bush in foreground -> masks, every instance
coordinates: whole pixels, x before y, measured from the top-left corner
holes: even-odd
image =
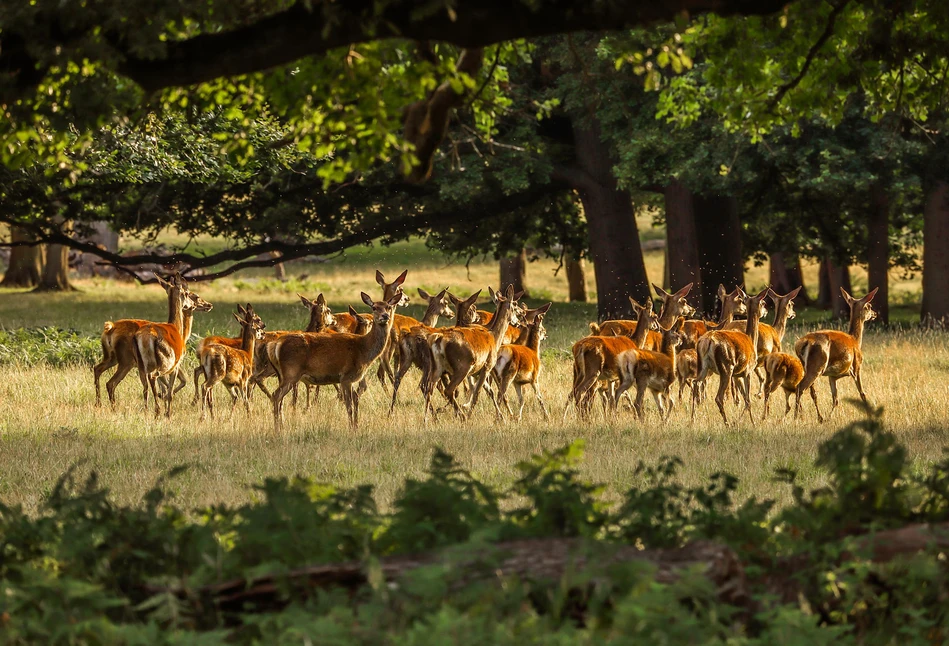
[[[828,486],[808,493],[796,485],[793,471],[776,474],[793,489],[793,504],[778,510],[771,501],[734,500],[737,478],[719,473],[699,488],[679,485],[675,457],[639,467],[641,485],[629,489],[617,504],[607,504],[600,487],[581,479],[576,467],[583,453],[579,442],[518,463],[519,478],[504,490],[485,485],[448,454],[435,450],[426,480],[407,480],[390,513],[379,512],[370,486],[341,490],[303,478],[267,480],[257,487],[258,500],[251,504],[186,511],[172,504],[166,479],[156,484],[138,506],[117,506],[93,474],[80,480],[72,470],[62,478],[36,517],[0,504],[0,640],[6,643],[315,643],[414,644],[643,643],[698,644],[941,643],[947,636],[949,520],[949,460],[917,474],[903,447],[882,426],[879,411],[867,411],[867,418],[838,432],[820,447],[817,466],[828,474]]]

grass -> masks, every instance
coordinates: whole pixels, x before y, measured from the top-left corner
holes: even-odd
[[[686,461],[681,480],[695,484],[721,469],[741,476],[741,494],[788,499],[786,488],[771,481],[775,468],[798,468],[805,488],[821,483],[811,465],[818,443],[857,414],[845,404],[826,425],[818,426],[809,403],[803,421],[781,420],[773,413],[768,423],[724,428],[713,403],[704,405],[694,426],[689,426],[686,409],[679,407],[668,425],[660,425],[651,402],[647,403],[648,422],[640,424],[626,411],[607,421],[579,422],[571,411],[563,425],[558,421],[570,383],[569,348],[595,316],[595,305],[567,303],[564,273],[554,276],[554,261],[532,262],[527,273],[532,290],[556,301],[549,315],[542,388],[556,418],[548,424],[530,401],[522,423],[496,423],[484,399],[469,424],[463,426],[447,415],[425,428],[421,423],[421,404],[414,375],[405,381],[393,419],[386,418],[388,399],[374,379],[363,401],[361,428],[349,430],[342,405],[326,392],[310,411],[289,409],[285,433],[274,436],[268,402],[259,394],[253,399],[251,416],[228,415],[224,390],[215,393],[221,414],[215,422],[200,422],[189,389],[178,394],[170,422],[142,413],[138,380],[132,375],[120,386],[118,410],[95,409],[91,370],[81,362],[57,366],[6,359],[0,387],[0,500],[35,508],[63,472],[77,461],[97,470],[122,502],[136,500],[163,472],[181,463],[192,467],[176,480],[179,503],[189,507],[243,501],[254,495],[249,485],[273,475],[307,474],[342,486],[368,482],[377,485],[380,501],[390,501],[403,479],[422,475],[434,446],[446,448],[486,480],[496,483],[510,480],[512,465],[529,454],[579,438],[586,440],[585,475],[619,492],[634,483],[636,463],[674,454]],[[195,320],[195,335],[237,332],[231,313],[236,302],[252,302],[270,329],[302,327],[306,314],[295,295],[297,291],[311,297],[324,291],[335,312],[357,303],[359,290],[377,294],[372,271],[378,267],[389,277],[408,267],[410,292],[420,285],[432,292],[447,285],[460,295],[497,282],[496,263],[451,264],[416,243],[362,249],[330,262],[289,265],[290,282],[281,284],[261,272],[194,286],[216,308]],[[887,424],[908,447],[920,466],[940,459],[947,440],[944,379],[949,368],[949,335],[908,329],[880,332],[871,322],[865,342],[865,384],[873,404],[885,406]],[[79,337],[98,337],[104,320],[126,317],[165,319],[164,293],[158,288],[99,281],[78,281],[79,292],[52,296],[0,290],[0,324],[5,329],[50,326],[77,331]],[[827,318],[824,313],[805,312],[789,331],[786,345]],[[647,254],[647,271],[659,283],[664,259],[661,251]],[[920,284],[894,278],[891,294],[912,294]],[[748,273],[749,286],[764,284],[765,269],[751,267]],[[830,404],[826,380],[819,383],[821,402]],[[909,305],[897,314],[909,323],[916,315]],[[853,383],[841,382],[843,397],[856,395]],[[804,269],[809,285],[816,285],[816,267]],[[866,281],[864,272],[853,272],[858,293]],[[421,315],[417,298],[407,313]]]

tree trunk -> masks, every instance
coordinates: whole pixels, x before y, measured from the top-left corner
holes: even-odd
[[[781,252],[770,253],[769,272],[769,282],[773,290],[780,294],[786,294],[799,287],[803,287],[795,299],[795,304],[805,306],[811,303],[803,284],[803,277],[798,256]]]
[[[921,316],[924,321],[949,322],[949,182],[939,180],[928,190],[924,210],[923,271],[923,292]]]
[[[688,284],[693,283],[692,293],[702,294],[702,279],[699,255],[693,198],[692,194],[686,186],[677,180],[673,180],[664,190],[667,235],[666,262],[668,277],[665,287],[675,291]]]
[[[43,249],[41,244],[35,246],[11,247],[9,265],[0,286],[12,288],[33,287],[39,282],[42,271],[43,261]],[[18,227],[11,227],[11,242],[25,242],[33,239]]]
[[[871,201],[867,224],[868,242],[867,256],[868,260],[868,289],[880,288],[873,301],[873,308],[877,313],[877,321],[885,325],[889,324],[888,295],[889,242],[889,197],[882,186],[874,185],[871,191]]]
[[[693,199],[694,216],[702,282],[702,310],[707,316],[715,313],[718,285],[722,283],[729,292],[736,286],[744,286],[744,267],[741,246],[741,230],[736,201],[733,197],[722,195],[695,195]]]
[[[832,309],[834,316],[841,318],[848,318],[850,313],[849,307],[839,290],[842,286],[847,292],[852,294],[852,289],[848,265],[839,265],[828,255],[824,261],[827,273],[828,309]]]
[[[559,169],[554,172],[578,191],[587,221],[590,241],[590,253],[594,266],[599,320],[633,317],[629,296],[643,302],[651,296],[631,197],[628,192],[618,188],[612,170],[614,164],[608,144],[602,141],[597,122],[579,124],[576,120],[573,125],[575,149],[578,168]]]
[[[275,276],[276,279],[282,281],[286,281],[286,270],[283,262],[274,264]],[[278,252],[270,252],[270,256],[273,258],[278,258],[282,255]]]
[[[68,247],[61,245],[48,245],[46,261],[40,280],[34,291],[74,291],[74,287],[70,284],[68,276]]]
[[[588,298],[585,277],[585,259],[574,259],[572,255],[567,254],[565,258],[565,267],[568,284],[568,297],[570,302],[587,302]]]
[[[522,248],[518,254],[510,257],[504,257],[500,259],[500,281],[499,286],[501,291],[505,290],[508,285],[513,285],[515,293],[524,291],[527,296],[526,283],[526,274],[527,256],[526,249]]]

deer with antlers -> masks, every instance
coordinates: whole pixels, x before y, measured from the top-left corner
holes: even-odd
[[[662,328],[662,344],[660,352],[638,349],[627,350],[619,355],[617,362],[621,383],[616,395],[617,399],[635,383],[636,387],[636,398],[634,407],[641,422],[644,418],[643,400],[647,389],[652,393],[662,421],[666,421],[671,413],[675,403],[670,391],[676,377],[676,352],[683,340],[682,330],[685,318],[680,317],[667,328]]]
[[[239,399],[244,402],[246,414],[250,414],[249,395],[254,365],[256,342],[262,338],[265,325],[253,309],[252,305],[248,303],[245,307],[238,305],[238,313],[234,314],[242,330],[240,348],[214,343],[204,343],[199,353],[199,363],[205,377],[201,409],[201,419],[205,418],[205,406],[214,419],[213,398],[213,386],[221,382],[229,390],[232,397],[232,412]]]
[[[514,293],[513,286],[509,286],[504,295],[498,295],[498,309],[487,328],[477,327],[457,327],[436,336],[431,343],[431,369],[426,386],[425,421],[432,407],[431,396],[436,383],[446,374],[449,378],[444,390],[444,395],[459,417],[466,418],[476,405],[489,373],[495,364],[508,325],[514,316],[512,305]],[[456,400],[456,392],[459,386],[471,376],[476,377],[476,383],[467,403],[462,408]],[[498,417],[502,414],[496,400],[492,397]]]
[[[170,315],[171,323],[150,323],[143,326],[134,334],[134,349],[141,380],[144,385],[143,392],[143,399],[147,407],[148,393],[150,389],[155,400],[156,414],[160,415],[158,386],[162,376],[173,380],[178,370],[185,351],[185,342],[190,335],[194,310],[204,302],[207,310],[211,308],[210,304],[189,292],[184,281],[177,276],[171,282],[170,297],[172,304]],[[173,381],[164,388],[165,416],[169,418],[174,391]]]
[[[727,393],[734,378],[745,404],[743,412],[747,411],[753,425],[754,421],[750,399],[750,376],[757,364],[758,325],[762,309],[762,302],[768,292],[768,287],[754,296],[745,295],[744,301],[748,316],[744,332],[719,329],[710,331],[700,338],[696,349],[700,366],[699,373],[695,380],[697,384],[704,381],[710,371],[717,373],[720,379],[719,388],[715,400],[725,424],[729,424],[724,405]],[[692,420],[694,421],[696,402],[695,388],[692,400]]]
[[[400,290],[388,300],[375,302],[365,293],[360,294],[363,301],[372,308],[373,320],[371,329],[364,335],[345,333],[299,333],[287,334],[268,346],[268,359],[277,372],[279,383],[272,397],[275,428],[278,432],[282,424],[282,402],[288,392],[303,379],[316,385],[339,384],[350,423],[353,428],[358,427],[359,402],[360,394],[354,386],[362,380],[371,364],[381,356],[390,335],[393,323],[393,311],[404,296]]]
[[[513,384],[519,399],[519,407],[517,421],[521,420],[525,401],[522,389],[526,385],[530,385],[542,410],[545,420],[549,420],[549,414],[545,403],[538,389],[538,382],[541,370],[540,343],[547,335],[543,325],[543,319],[553,303],[548,303],[531,311],[532,317],[528,326],[528,336],[524,345],[507,344],[502,346],[493,369],[493,375],[498,384],[497,400],[504,403],[509,413],[513,415],[507,396],[508,387]]]
[[[592,405],[592,401],[597,391],[603,394],[605,411],[615,409],[617,401],[612,392],[613,383],[619,380],[618,363],[618,356],[625,351],[638,349],[645,340],[650,329],[659,320],[653,313],[653,301],[647,301],[645,305],[639,305],[635,300],[631,300],[638,314],[635,338],[624,336],[588,336],[581,339],[572,346],[573,359],[573,384],[564,409],[564,421],[572,400],[579,416],[584,419],[589,415]]]
[[[795,344],[794,349],[802,364],[805,373],[797,387],[796,416],[801,412],[801,394],[809,390],[817,412],[818,421],[822,423],[824,420],[819,409],[815,385],[816,380],[822,375],[828,377],[832,398],[832,412],[839,404],[837,381],[848,376],[854,378],[861,400],[867,405],[867,398],[862,385],[861,376],[861,368],[863,359],[862,344],[865,323],[876,318],[876,313],[870,305],[879,288],[875,288],[861,299],[855,299],[841,287],[841,292],[850,309],[850,324],[848,333],[832,330],[821,330],[804,335]]]

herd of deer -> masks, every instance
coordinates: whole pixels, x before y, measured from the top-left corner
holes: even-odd
[[[667,419],[675,402],[670,393],[674,381],[679,383],[679,398],[685,387],[691,388],[691,417],[694,422],[696,406],[704,397],[704,384],[709,373],[719,374],[719,387],[715,400],[726,426],[729,422],[725,405],[730,394],[738,404],[737,390],[752,423],[751,396],[751,374],[757,374],[764,399],[764,418],[769,414],[769,398],[779,387],[786,393],[786,415],[790,410],[790,397],[795,394],[795,417],[801,410],[801,395],[809,390],[820,422],[824,420],[818,405],[815,383],[820,376],[828,376],[834,408],[839,404],[836,382],[843,377],[853,377],[862,400],[867,401],[861,380],[863,324],[877,316],[870,304],[878,289],[857,300],[841,288],[850,309],[850,331],[823,330],[804,335],[794,344],[794,355],[782,351],[787,321],[795,316],[793,301],[801,287],[783,296],[767,288],[752,297],[738,287],[729,294],[721,284],[717,293],[723,306],[718,323],[685,319],[695,311],[686,301],[692,283],[672,294],[654,286],[662,301],[659,315],[654,314],[652,300],[642,306],[630,297],[637,321],[616,320],[590,324],[591,334],[573,344],[573,386],[564,411],[565,418],[571,401],[582,417],[589,416],[595,394],[600,393],[606,413],[615,412],[619,400],[634,383],[637,397],[633,406],[642,419],[644,392],[651,391],[662,418]],[[766,314],[765,297],[770,296],[776,308],[773,326],[759,322]],[[744,321],[732,319],[741,313],[748,317]]]
[[[394,410],[401,381],[412,367],[420,368],[425,420],[437,413],[431,398],[438,389],[458,416],[468,418],[484,389],[500,419],[503,405],[514,416],[507,394],[512,385],[518,397],[517,419],[521,418],[525,402],[523,388],[530,385],[546,419],[550,416],[537,384],[541,373],[540,342],[547,336],[542,322],[552,303],[528,310],[510,286],[504,293],[488,288],[496,308],[493,313],[475,308],[481,290],[462,300],[444,290],[433,296],[419,287],[417,291],[428,306],[421,321],[394,311],[409,300],[402,288],[407,271],[389,283],[378,270],[375,279],[382,289],[381,301],[360,294],[372,313],[332,313],[321,293],[315,301],[299,296],[310,317],[304,331],[268,331],[251,304],[240,306],[234,315],[242,331],[239,337],[206,336],[196,347],[198,366],[194,371],[194,403],[213,416],[213,387],[220,382],[229,390],[234,408],[240,400],[247,410],[254,385],[271,399],[275,429],[281,430],[284,398],[292,391],[295,405],[299,383],[306,385],[308,406],[311,387],[334,385],[344,403],[352,426],[358,425],[360,396],[365,390],[369,367],[379,359],[377,376],[383,385],[392,384],[390,414]],[[719,287],[722,310],[718,323],[685,319],[695,311],[686,301],[691,284],[673,294],[655,287],[663,302],[657,316],[650,301],[642,306],[631,298],[637,321],[616,320],[590,324],[591,334],[573,345],[573,386],[564,411],[565,418],[572,402],[581,417],[587,418],[598,393],[607,414],[614,412],[621,397],[636,384],[635,411],[642,418],[644,393],[650,390],[664,420],[673,409],[672,384],[679,382],[679,399],[687,386],[691,391],[693,420],[697,404],[704,399],[704,382],[711,371],[721,376],[715,403],[727,425],[725,401],[737,391],[751,420],[751,373],[758,373],[767,417],[769,397],[780,387],[786,392],[786,415],[794,393],[798,412],[801,394],[809,390],[817,408],[815,380],[822,375],[829,377],[834,407],[838,403],[836,380],[852,375],[865,402],[860,376],[863,323],[876,317],[870,303],[877,290],[858,300],[843,292],[851,310],[850,332],[820,331],[805,335],[795,343],[795,356],[781,351],[787,320],[794,317],[793,301],[798,289],[782,297],[767,289],[751,297],[739,288],[730,293]],[[157,281],[167,291],[169,314],[166,324],[131,318],[105,322],[101,338],[103,359],[93,367],[97,406],[101,405],[100,378],[107,369],[118,367],[105,386],[113,408],[116,386],[137,366],[147,409],[150,392],[157,414],[170,415],[173,395],[187,385],[182,366],[195,311],[211,311],[212,305],[190,290],[178,274]],[[766,313],[764,298],[770,294],[776,308],[773,326],[758,322]],[[456,317],[453,327],[435,327],[439,317]],[[275,376],[279,381],[271,394],[263,380]],[[467,401],[459,403],[460,388],[467,389]],[[746,321],[732,319],[745,313]]]

